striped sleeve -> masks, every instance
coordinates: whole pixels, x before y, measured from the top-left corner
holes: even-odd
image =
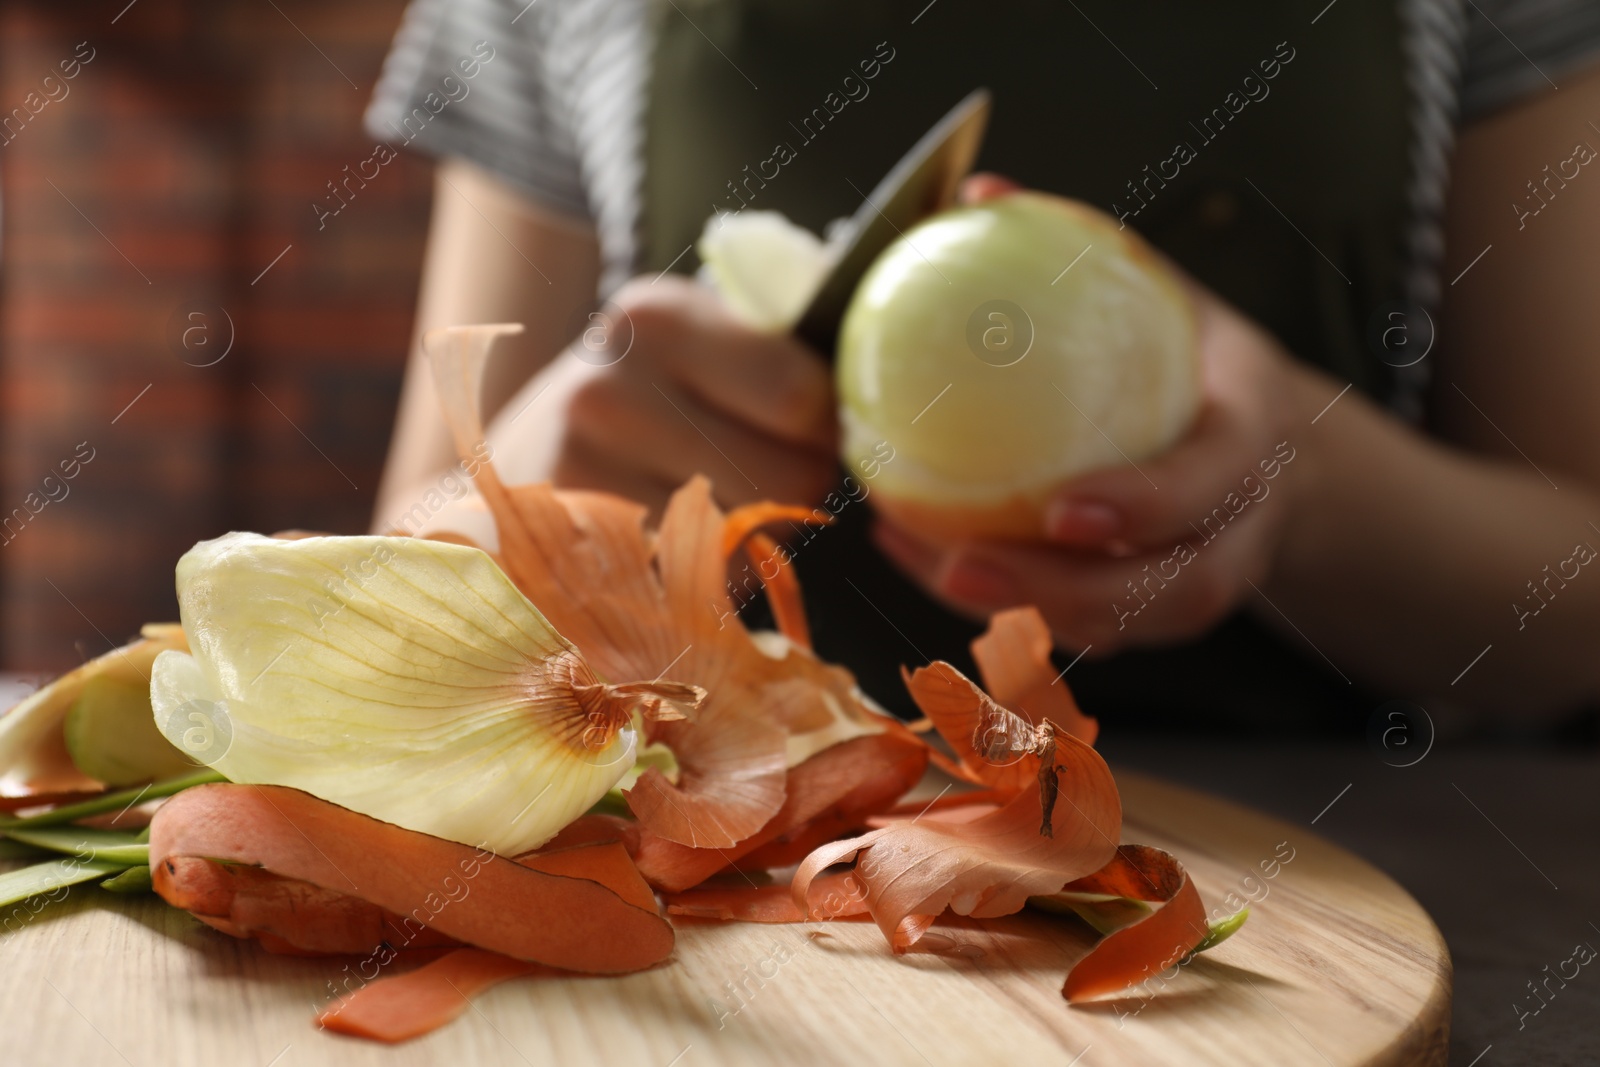
[[[1467,0],[1466,60],[1461,95],[1462,119],[1469,122],[1541,91],[1562,87],[1564,80],[1600,61],[1600,3],[1595,0]]]
[[[415,0],[408,7],[365,117],[368,132],[396,148],[405,147],[436,157],[457,156],[484,167],[566,216],[591,217],[568,111],[548,89],[552,71],[548,0],[528,5],[516,0]]]
[[[649,0],[413,0],[398,32],[366,116],[368,131],[396,147],[404,146],[436,157],[457,156],[489,169],[546,207],[593,224],[600,243],[604,265],[599,291],[609,293],[636,270],[643,181],[644,119],[651,50]]]

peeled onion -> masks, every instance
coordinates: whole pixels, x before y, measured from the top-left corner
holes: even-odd
[[[1192,306],[1177,278],[1136,234],[1081,203],[1037,193],[1016,193],[935,216],[906,232],[878,258],[857,289],[842,325],[837,372],[846,463],[853,468],[877,467],[873,498],[884,511],[918,532],[948,539],[1040,537],[1043,505],[1063,482],[1093,468],[1137,462],[1169,448],[1189,427],[1201,400]],[[893,462],[881,463],[880,442],[893,445]]]

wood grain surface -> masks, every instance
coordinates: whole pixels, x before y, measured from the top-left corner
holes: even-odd
[[[631,1064],[649,1067],[769,1064],[1130,1064],[1327,1065],[1444,1063],[1450,1011],[1450,962],[1443,940],[1427,914],[1390,879],[1358,858],[1302,829],[1186,789],[1122,772],[1126,840],[1168,848],[1187,865],[1211,908],[1234,894],[1258,899],[1242,932],[1141,994],[1070,1009],[1059,994],[1065,973],[1094,940],[1079,921],[1029,912],[998,921],[941,921],[925,939],[925,950],[894,958],[875,925],[853,922],[784,926],[683,924],[673,962],[629,977],[515,981],[483,995],[454,1026],[399,1047],[378,1046],[318,1031],[312,1020],[345,962],[278,957],[214,932],[153,898],[123,898],[85,887],[0,938],[0,1063],[19,1067],[128,1063],[131,1067],[479,1064]]]

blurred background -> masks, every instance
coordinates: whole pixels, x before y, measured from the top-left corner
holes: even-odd
[[[4,0],[0,15],[0,401],[3,406],[3,484],[0,493],[0,668],[30,672],[62,670],[129,638],[143,621],[177,618],[172,565],[193,542],[233,529],[365,532],[398,395],[428,215],[431,168],[419,157],[402,153],[369,182],[339,187],[348,206],[321,222],[313,205],[338,206],[330,190],[374,153],[359,120],[404,7],[401,0],[264,0],[248,3],[165,0],[80,4]]]

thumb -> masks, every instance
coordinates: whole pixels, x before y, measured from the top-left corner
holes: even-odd
[[[1012,180],[1003,176],[988,172],[979,172],[969,176],[962,181],[958,196],[961,203],[965,205],[977,204],[1022,190],[1023,186]]]

